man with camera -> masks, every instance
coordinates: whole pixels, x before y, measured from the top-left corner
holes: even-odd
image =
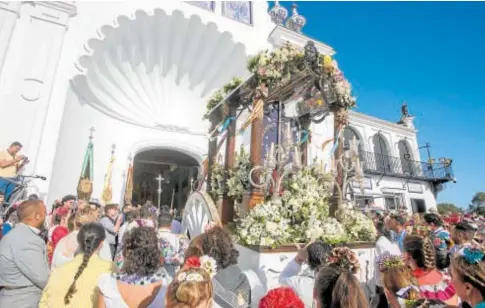
[[[22,144],[19,142],[13,142],[8,149],[4,151],[0,151],[0,191],[4,192],[5,196],[5,200],[8,202],[10,196],[16,185],[15,184],[16,177],[18,173],[29,161],[27,157],[23,155],[18,155],[18,154],[22,148]]]

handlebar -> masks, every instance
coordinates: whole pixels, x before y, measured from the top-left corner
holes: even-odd
[[[19,185],[21,185],[20,181],[17,179],[23,180],[26,178],[39,179],[44,180],[48,179],[44,176],[38,175],[19,175],[15,177],[4,177],[0,176],[0,179]]]

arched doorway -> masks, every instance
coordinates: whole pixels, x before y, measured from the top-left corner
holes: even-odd
[[[137,153],[134,159],[133,170],[133,186],[132,203],[136,205],[143,204],[148,201],[152,201],[155,206],[168,206],[175,209],[179,212],[183,209],[191,190],[192,182],[197,178],[200,165],[198,161],[191,156],[183,152],[172,149],[157,148],[144,151]],[[158,191],[159,183],[161,187],[161,192]]]
[[[358,142],[359,140],[358,148],[359,152],[362,152],[363,151],[363,147],[362,142],[359,136],[354,129],[348,126],[344,129],[344,147],[349,147],[349,142],[355,137]]]
[[[350,148],[350,142],[355,136],[355,139],[359,142],[358,145],[358,149],[361,162],[361,163],[365,170],[367,167],[367,161],[364,154],[364,149],[361,138],[360,138],[358,133],[352,127],[348,126],[344,129],[343,133],[344,137],[344,147],[346,148]]]
[[[376,168],[377,171],[385,173],[387,172],[391,172],[389,149],[386,142],[384,138],[381,134],[377,133],[379,134],[374,135],[373,138],[374,149],[374,153]]]

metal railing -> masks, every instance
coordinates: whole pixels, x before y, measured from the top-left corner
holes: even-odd
[[[437,180],[445,181],[454,179],[451,163],[447,164],[441,162],[435,163],[416,161],[404,158],[395,157],[378,153],[364,151],[360,151],[360,158],[363,166],[364,172],[399,176],[432,181]]]

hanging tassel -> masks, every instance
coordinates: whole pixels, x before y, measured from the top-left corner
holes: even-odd
[[[217,131],[220,133],[224,132],[228,127],[231,121],[236,120],[236,117],[229,117],[220,124],[215,127],[208,135],[209,140],[212,141],[217,138],[217,136],[213,137],[213,136]]]
[[[328,144],[334,140],[334,138],[331,138],[329,139],[324,142],[323,141],[322,147],[322,151],[326,149],[325,148]]]
[[[309,132],[310,131],[306,130],[301,131],[303,132],[303,135],[301,139],[300,144],[303,144],[308,141],[309,137]]]
[[[219,130],[220,134],[221,133],[227,129],[231,121],[236,119],[236,117],[231,117],[227,118],[221,126]]]
[[[252,112],[248,118],[248,119],[242,126],[239,132],[239,134],[243,134],[245,130],[258,116],[262,111],[264,105],[264,101],[263,100],[259,100],[256,105]]]
[[[343,127],[339,132],[337,136],[337,140],[335,140],[334,145],[331,150],[329,154],[330,156],[331,157],[332,157],[337,148],[339,144],[340,135],[341,135],[343,131]]]

